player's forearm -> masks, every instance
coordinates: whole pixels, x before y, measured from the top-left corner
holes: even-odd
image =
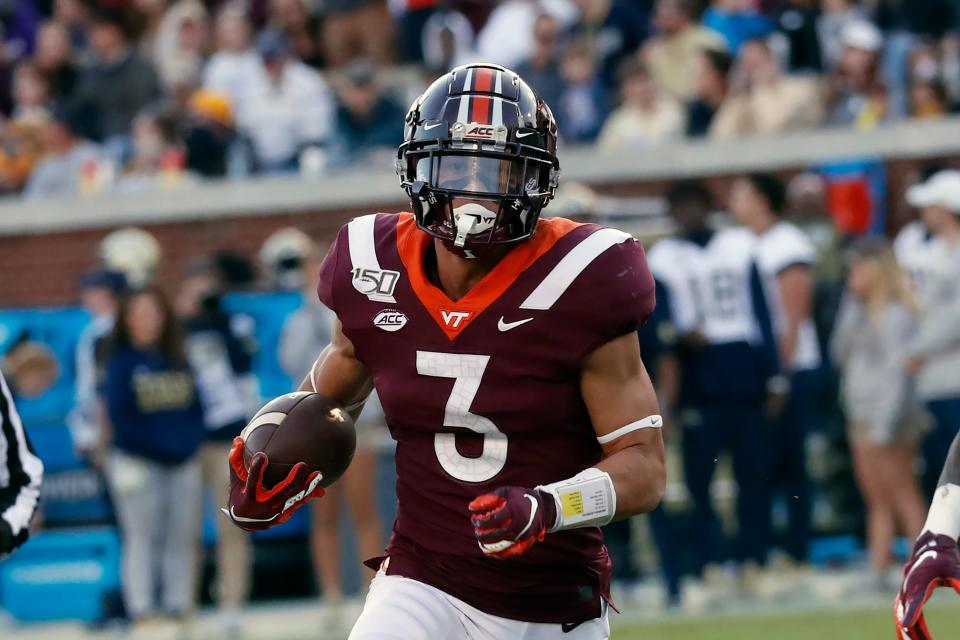
[[[339,329],[334,341],[321,352],[311,370],[300,386],[299,390],[316,392],[334,400],[346,409],[352,419],[356,420],[359,416],[366,400],[373,389],[372,376],[364,364],[355,357],[350,343],[339,333]]]
[[[599,439],[604,448],[604,458],[596,464],[565,480],[536,487],[551,496],[556,510],[551,514],[550,532],[583,527],[602,526],[616,519],[621,519],[652,510],[659,504],[665,489],[665,466],[661,431],[662,421],[660,415],[652,415],[631,423]],[[605,442],[604,437],[613,438]]]
[[[337,400],[338,404],[340,404],[346,409],[348,414],[355,423],[362,411],[366,398],[364,397],[345,402]],[[297,391],[316,392],[310,375],[304,378]]]
[[[372,390],[372,386],[365,386],[353,391],[346,391],[337,395],[328,395],[344,408],[354,422],[358,419],[363,409],[367,398]],[[327,395],[318,389],[315,384],[312,370],[303,380],[297,390],[302,391],[315,392]]]
[[[956,540],[960,535],[960,434],[958,434],[951,445],[946,462],[942,471],[938,486],[933,498],[925,525],[923,530],[945,535]]]
[[[616,508],[613,520],[626,518],[653,510],[658,506],[664,494],[666,483],[666,471],[664,451],[660,429],[654,431],[656,437],[647,442],[630,446],[604,459],[595,467],[609,474],[613,482],[616,499]]]

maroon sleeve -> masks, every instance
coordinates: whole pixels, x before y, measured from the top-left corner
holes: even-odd
[[[642,245],[637,241],[632,239],[611,247],[597,258],[584,275],[588,276],[582,287],[584,294],[583,309],[589,314],[591,327],[590,338],[584,343],[581,355],[585,356],[601,346],[621,336],[636,332],[652,314],[655,304],[655,283],[648,267]]]
[[[339,231],[321,265],[317,289],[318,297],[323,304],[336,313],[337,311],[334,293],[336,279],[346,277],[339,274],[341,260],[340,255],[342,247],[348,244],[347,232],[347,226],[343,225]]]

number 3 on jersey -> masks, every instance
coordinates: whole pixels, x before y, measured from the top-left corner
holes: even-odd
[[[475,458],[462,456],[456,449],[456,435],[452,433],[437,433],[434,440],[435,451],[442,468],[454,478],[467,482],[482,482],[493,478],[505,465],[508,445],[506,434],[502,433],[490,419],[469,412],[479,388],[482,376],[489,361],[490,356],[417,351],[417,372],[421,375],[454,379],[453,388],[445,406],[443,425],[447,427],[462,427],[483,435],[483,447],[481,455]]]

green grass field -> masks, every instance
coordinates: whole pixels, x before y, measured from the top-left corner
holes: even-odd
[[[887,640],[895,638],[891,609],[841,612],[809,612],[775,615],[762,615],[746,617],[720,616],[691,618],[643,623],[618,624],[614,616],[611,640]],[[934,640],[952,640],[960,635],[960,606],[930,606],[926,615]]]

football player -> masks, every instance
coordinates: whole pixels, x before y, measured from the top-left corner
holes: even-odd
[[[931,636],[924,619],[922,608],[934,590],[941,586],[950,586],[960,594],[960,557],[958,557],[957,540],[960,535],[960,434],[952,442],[922,533],[916,541],[910,558],[904,569],[904,577],[894,607],[898,636],[899,640],[931,640]]]
[[[401,183],[411,199],[412,213],[360,216],[342,228],[321,269],[318,296],[338,317],[333,343],[323,351],[301,388],[332,397],[356,414],[375,384],[392,435],[396,440],[398,512],[385,556],[373,561],[378,570],[351,640],[464,638],[533,639],[563,637],[571,640],[607,638],[610,564],[598,526],[655,508],[665,488],[665,467],[657,400],[641,359],[636,332],[654,307],[654,285],[640,244],[625,232],[556,218],[540,220],[540,212],[553,195],[559,178],[556,122],[549,108],[517,74],[496,65],[475,64],[456,68],[433,83],[411,106],[396,163]],[[263,528],[286,518],[309,486],[303,469],[269,491],[257,484],[266,459],[258,452],[248,473],[242,465],[242,441],[237,441],[232,456],[235,477],[230,506],[244,527]]]
[[[816,256],[815,248],[799,228],[783,218],[786,202],[786,188],[779,178],[769,174],[749,174],[734,180],[728,204],[734,217],[756,237],[755,258],[769,302],[784,384],[785,401],[775,426],[776,436],[775,449],[771,451],[773,462],[772,490],[780,493],[787,505],[788,520],[784,543],[785,550],[798,564],[806,561],[810,530],[812,490],[806,463],[806,440],[808,432],[817,421],[815,397],[822,359],[816,328],[812,318],[813,292],[812,266]]]
[[[682,390],[661,389],[671,403],[680,405],[665,413],[676,416],[683,431],[684,471],[694,507],[691,524],[703,543],[698,546],[700,568],[726,559],[720,544],[724,536],[711,504],[710,486],[718,455],[725,450],[731,453],[738,490],[737,504],[738,532],[732,555],[738,561],[762,564],[769,542],[770,516],[769,492],[770,426],[764,411],[769,396],[785,392],[778,370],[776,349],[765,295],[753,256],[756,242],[751,232],[742,228],[712,229],[707,220],[714,202],[703,183],[678,182],[668,191],[668,202],[677,233],[656,243],[649,253],[650,269],[665,295],[658,300],[658,308],[666,306],[677,334],[676,350],[681,368]]]

